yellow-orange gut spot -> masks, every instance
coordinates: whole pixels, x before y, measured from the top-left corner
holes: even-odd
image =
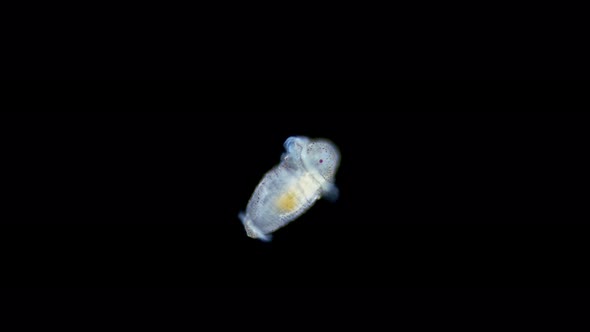
[[[289,190],[281,195],[276,201],[277,207],[281,210],[285,212],[291,212],[296,207],[297,203],[296,197],[293,191]]]

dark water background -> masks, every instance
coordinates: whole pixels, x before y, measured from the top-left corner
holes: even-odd
[[[162,93],[118,85],[91,93],[75,90],[71,97],[31,96],[2,117],[6,193],[1,222],[3,273],[8,288],[42,289],[49,294],[100,294],[100,299],[148,299],[156,294],[176,303],[206,303],[212,312],[254,310],[248,299],[260,299],[281,305],[286,298],[307,303],[308,310],[320,312],[330,305],[333,313],[350,311],[350,303],[373,303],[376,315],[424,310],[425,303],[432,308],[445,308],[455,299],[465,306],[488,295],[504,304],[521,299],[539,299],[552,290],[587,286],[587,217],[584,180],[587,122],[582,113],[556,111],[562,100],[518,98],[511,91],[478,95],[422,86],[380,88],[379,93],[329,90],[322,86],[278,89],[264,86],[243,92],[244,87],[180,87],[178,91]],[[309,212],[276,233],[271,244],[247,238],[238,217],[263,174],[280,161],[283,140],[292,135],[329,138],[339,146],[343,159],[336,180],[341,196],[335,204],[320,200]],[[374,305],[375,300],[391,304],[387,306]]]

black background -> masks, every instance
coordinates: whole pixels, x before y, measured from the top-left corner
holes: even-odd
[[[165,6],[158,4],[77,4],[73,6],[66,4],[14,4],[5,22],[6,33],[3,42],[5,63],[0,72],[0,78],[23,79],[282,79],[588,79],[587,51],[583,44],[586,18],[583,9],[571,4],[561,6],[538,4],[444,3],[432,2],[398,1],[375,4],[279,4],[247,3],[238,4],[190,2]]]
[[[148,299],[157,291],[174,295],[175,303],[207,302],[213,312],[248,307],[250,299],[267,300],[280,306],[286,298],[305,302],[321,312],[323,306],[356,304],[392,300],[390,309],[422,310],[423,301],[442,308],[459,296],[465,304],[480,300],[482,288],[497,301],[509,296],[524,299],[541,299],[552,289],[574,289],[587,286],[586,260],[588,249],[584,153],[587,140],[587,119],[562,97],[553,99],[539,92],[525,93],[517,87],[477,87],[438,85],[369,86],[318,85],[270,87],[261,85],[157,86],[114,84],[110,86],[50,87],[51,94],[34,91],[2,116],[5,194],[1,231],[5,284],[9,288],[83,289],[118,298]],[[320,200],[309,212],[276,233],[272,242],[266,244],[247,237],[238,217],[263,174],[280,161],[283,140],[292,135],[329,138],[339,146],[343,158],[336,180],[341,196],[335,204]]]

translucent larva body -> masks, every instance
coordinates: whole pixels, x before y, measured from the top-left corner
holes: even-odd
[[[340,163],[340,154],[338,148],[331,142],[325,139],[311,139],[301,136],[294,136],[287,139],[284,143],[286,152],[282,154],[280,163],[265,174],[263,178],[256,188],[247,206],[246,211],[239,214],[240,219],[244,225],[247,236],[265,241],[270,241],[272,237],[271,233],[291,222],[305,212],[322,196],[334,201],[338,196],[338,190],[334,183],[334,178]]]

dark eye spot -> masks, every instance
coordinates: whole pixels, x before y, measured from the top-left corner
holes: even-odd
[[[323,163],[323,159],[321,159],[320,158],[319,163]]]

